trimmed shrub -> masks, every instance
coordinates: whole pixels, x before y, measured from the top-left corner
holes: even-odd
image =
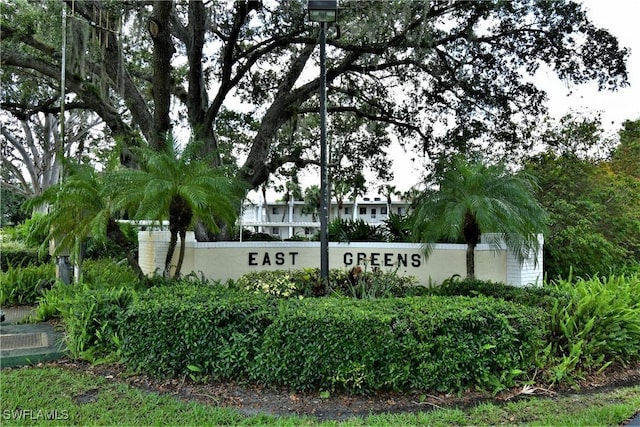
[[[527,306],[538,307],[548,311],[555,305],[558,300],[563,304],[568,303],[570,299],[569,293],[560,289],[540,286],[532,286],[518,287],[507,285],[503,283],[473,279],[468,279],[460,280],[454,277],[443,282],[440,286],[429,289],[434,295],[449,296],[479,296],[479,295],[502,299]]]
[[[549,368],[547,374],[549,382],[571,381],[585,373],[602,370],[613,363],[627,363],[640,359],[640,275],[604,277],[603,278],[556,280],[542,287],[531,286],[520,288],[481,280],[447,280],[441,287],[431,288],[431,292],[441,295],[489,296],[543,309],[547,316],[548,335],[544,338],[548,345],[540,363]]]
[[[40,255],[36,249],[30,249],[19,247],[12,247],[8,245],[2,245],[0,260],[0,267],[1,271],[6,272],[11,268],[16,268],[48,264],[51,258],[49,255]]]
[[[251,294],[218,286],[184,282],[177,285],[151,289],[132,304],[124,315],[121,324],[123,360],[133,369],[163,377],[184,375],[196,373],[216,379],[228,379],[246,376],[246,369],[252,362],[261,344],[261,336],[275,315],[275,299],[265,294]]]
[[[42,295],[45,289],[50,288],[55,281],[55,266],[52,264],[43,264],[39,265],[31,265],[23,267],[10,267],[5,271],[0,273],[0,305],[4,306],[23,305],[34,305]]]
[[[420,389],[452,392],[474,387],[496,390],[513,385],[517,377],[533,368],[536,356],[543,346],[544,314],[537,309],[517,306],[507,302],[486,298],[417,297],[365,301],[340,298],[289,300],[280,304],[280,312],[265,332],[262,346],[251,371],[252,377],[260,382],[280,384],[299,390],[322,389],[341,389],[353,392],[368,392],[381,389],[403,390]]]

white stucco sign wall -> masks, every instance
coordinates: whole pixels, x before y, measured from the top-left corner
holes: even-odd
[[[250,271],[311,268],[320,268],[320,242],[196,242],[193,233],[188,233],[182,274],[193,272],[214,280],[236,279]],[[439,283],[456,274],[466,276],[465,254],[467,245],[449,244],[436,244],[429,258],[425,258],[420,244],[367,242],[363,243],[329,243],[329,261],[331,269],[349,269],[356,266],[369,269],[377,268],[386,271],[396,270],[399,275],[415,276],[420,284]],[[519,286],[542,281],[542,262],[534,264],[531,259],[521,265],[508,250],[496,250],[494,245],[480,243],[476,249],[476,278],[497,281]],[[169,240],[169,231],[141,231],[139,235],[139,260],[141,268],[147,274],[162,270]],[[178,253],[176,248],[175,261]]]

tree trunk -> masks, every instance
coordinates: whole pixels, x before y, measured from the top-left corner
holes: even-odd
[[[175,50],[171,39],[170,26],[170,16],[173,6],[173,2],[161,0],[154,2],[153,13],[149,21],[149,29],[153,42],[153,85],[154,110],[153,117],[152,146],[157,150],[164,149],[167,134],[171,128],[170,112],[172,79],[171,74],[171,58]]]
[[[475,251],[476,243],[468,243],[466,253],[466,263],[467,279],[471,280],[475,279]]]
[[[467,279],[475,279],[475,248],[480,240],[480,229],[475,217],[471,212],[466,212],[463,228],[463,233],[467,246],[466,259]]]
[[[170,278],[170,274],[171,260],[172,260],[177,242],[177,237],[178,233],[177,230],[170,230],[171,235],[170,240],[165,260],[164,277],[166,278]]]
[[[280,83],[274,101],[267,110],[255,137],[252,142],[251,149],[245,162],[238,174],[239,178],[247,182],[254,189],[263,183],[267,181],[271,172],[269,168],[269,150],[271,143],[279,128],[294,115],[296,109],[306,100],[309,93],[316,90],[319,86],[319,82],[313,82],[293,90],[296,83],[316,45],[307,45],[301,50],[300,54],[293,62],[288,73]]]
[[[266,180],[261,186],[261,190],[263,198],[264,203],[265,215],[266,222],[271,222],[269,207],[266,194],[266,184],[267,186]]]
[[[180,276],[185,253],[186,239],[186,230],[180,230],[179,234],[181,242],[180,243],[179,257],[177,262],[176,269],[174,274],[174,278],[179,278]]]
[[[145,276],[138,262],[135,250],[131,246],[128,239],[126,237],[115,220],[110,218],[107,225],[107,237],[114,242],[125,251],[127,260],[130,266],[141,280],[145,278]]]

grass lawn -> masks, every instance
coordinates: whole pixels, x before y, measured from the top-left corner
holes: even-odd
[[[309,417],[279,417],[264,415],[245,416],[233,409],[217,407],[194,402],[186,402],[171,396],[147,392],[101,376],[46,366],[4,370],[0,371],[0,425],[198,425],[281,425],[285,426],[314,425],[366,426],[407,425],[487,425],[512,424],[570,426],[590,426],[619,425],[640,409],[640,385],[593,393],[576,394],[552,398],[532,398],[500,405],[484,403],[472,408],[462,409],[451,408],[417,413],[378,415],[344,421],[319,422]]]

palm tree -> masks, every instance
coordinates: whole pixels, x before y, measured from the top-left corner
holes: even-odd
[[[317,185],[312,185],[304,190],[304,205],[302,208],[302,213],[312,215],[312,220],[315,222],[321,206],[321,198],[320,187]]]
[[[221,223],[232,225],[237,217],[244,189],[237,181],[223,175],[219,169],[213,169],[204,161],[190,159],[181,155],[173,141],[168,138],[165,150],[160,152],[147,149],[140,150],[140,170],[122,169],[114,176],[113,183],[124,190],[118,195],[118,206],[128,212],[136,219],[144,219],[156,221],[169,220],[170,242],[165,260],[164,275],[170,277],[171,264],[179,235],[181,242],[174,277],[179,277],[184,259],[186,232],[199,221],[211,231],[217,232]]]
[[[333,192],[337,205],[338,219],[341,219],[341,213],[344,207],[344,200],[348,195],[351,190],[351,186],[345,181],[338,180],[333,182]]]
[[[444,166],[443,171],[426,187],[435,189],[426,191],[418,201],[414,216],[414,234],[424,244],[427,257],[432,249],[432,243],[442,239],[453,241],[463,238],[467,245],[466,262],[467,278],[475,278],[475,262],[474,251],[482,233],[499,233],[507,245],[521,262],[533,251],[536,262],[539,245],[537,234],[544,230],[547,220],[547,214],[533,196],[535,183],[532,177],[522,172],[515,174],[510,173],[504,165],[487,165],[479,161],[468,161],[461,157],[454,157],[450,163]]]
[[[39,206],[48,206],[48,212],[38,221],[31,233],[48,235],[42,245],[43,250],[51,240],[55,243],[54,254],[69,249],[72,261],[79,269],[75,280],[80,280],[82,263],[81,250],[82,245],[89,236],[99,241],[109,239],[115,242],[125,253],[129,264],[141,279],[144,275],[138,263],[135,246],[125,235],[116,221],[113,201],[114,195],[111,188],[106,183],[110,181],[105,174],[97,172],[92,166],[66,163],[65,168],[69,174],[62,182],[46,189],[40,196],[30,199],[26,205],[29,209]]]
[[[379,194],[383,195],[386,199],[387,209],[387,215],[390,215],[391,211],[392,197],[394,196],[398,196],[401,194],[396,187],[390,184],[386,184],[379,187],[378,190]]]
[[[284,187],[285,193],[282,200],[286,205],[282,216],[281,221],[284,222],[288,209],[293,203],[294,201],[302,198],[302,194],[300,186],[296,179],[291,180],[287,181]]]

